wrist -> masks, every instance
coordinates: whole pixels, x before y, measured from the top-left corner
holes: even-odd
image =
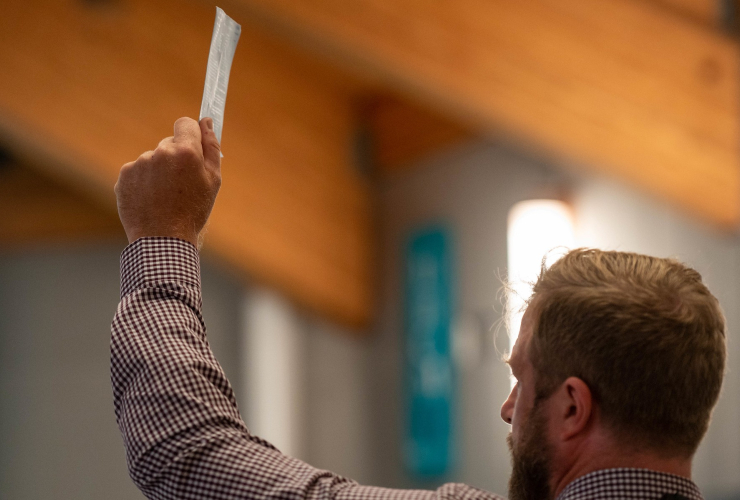
[[[154,238],[158,237],[169,238],[173,238],[185,241],[193,245],[197,250],[199,247],[199,235],[188,232],[171,230],[158,230],[151,229],[145,230],[126,231],[129,243],[130,244],[142,238]]]
[[[168,235],[152,235],[150,236],[141,236],[129,241],[129,245],[130,245],[140,240],[149,239],[170,239],[182,241],[191,245],[197,250],[200,250],[201,245],[198,240],[194,240],[178,236]]]

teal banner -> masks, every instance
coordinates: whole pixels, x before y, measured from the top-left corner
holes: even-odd
[[[412,474],[419,476],[440,476],[450,471],[452,465],[453,441],[454,379],[451,346],[451,330],[453,311],[453,285],[452,246],[449,234],[442,226],[432,226],[416,233],[411,237],[407,245],[405,259],[405,343],[406,429],[404,441],[404,455],[405,465]]]

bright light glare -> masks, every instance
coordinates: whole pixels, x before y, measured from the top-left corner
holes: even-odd
[[[507,241],[508,251],[508,276],[512,290],[508,298],[510,306],[508,319],[510,336],[510,349],[513,348],[519,332],[523,305],[531,293],[531,284],[535,281],[539,274],[543,257],[547,256],[547,265],[555,261],[575,245],[575,230],[571,209],[566,203],[555,200],[530,200],[516,203],[509,212]]]

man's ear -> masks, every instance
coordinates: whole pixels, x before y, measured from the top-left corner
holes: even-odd
[[[594,410],[592,394],[587,384],[578,377],[568,377],[561,385],[552,396],[552,417],[557,425],[557,430],[559,439],[566,441],[576,437],[588,429],[593,420]]]

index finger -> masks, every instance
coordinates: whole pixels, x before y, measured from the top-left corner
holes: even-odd
[[[174,125],[174,133],[173,142],[178,143],[188,143],[197,148],[200,149],[201,143],[201,131],[198,122],[188,117],[182,117],[177,120]]]

